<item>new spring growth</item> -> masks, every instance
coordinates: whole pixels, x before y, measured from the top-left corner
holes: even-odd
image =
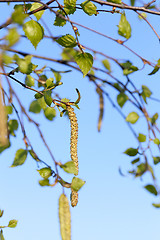
[[[70,121],[71,130],[70,145],[70,152],[71,158],[75,165],[77,172],[75,175],[78,175],[79,168],[78,159],[77,149],[78,137],[78,124],[76,115],[73,108],[72,107],[68,105],[66,108],[67,108],[68,114]]]

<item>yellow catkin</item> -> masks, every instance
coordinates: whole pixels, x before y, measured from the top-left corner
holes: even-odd
[[[75,175],[78,175],[79,168],[78,159],[77,151],[78,135],[78,124],[76,115],[73,108],[71,106],[67,106],[68,115],[70,120],[71,129],[70,146],[70,150],[71,158],[75,165],[77,172]]]
[[[100,113],[99,111],[98,125],[98,130],[100,133],[102,122],[102,121],[104,113],[104,103],[103,94],[101,89],[97,87],[97,89],[96,90],[99,96],[99,107]]]
[[[8,144],[8,134],[7,123],[7,119],[4,105],[2,99],[3,98],[2,91],[1,78],[0,80],[0,145],[4,146]]]
[[[73,207],[77,206],[78,200],[78,192],[77,192],[72,189],[71,190],[71,206]]]
[[[62,240],[71,240],[71,215],[70,211],[69,202],[65,194],[61,194],[61,195],[59,199],[59,215],[60,229]]]

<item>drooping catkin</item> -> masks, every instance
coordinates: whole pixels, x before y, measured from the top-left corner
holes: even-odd
[[[98,86],[96,90],[99,96],[99,111],[98,126],[98,130],[100,133],[102,122],[102,121],[104,113],[104,105],[103,92],[102,91]]]
[[[61,194],[60,198],[59,199],[59,215],[60,229],[62,240],[71,240],[71,216],[70,211],[69,202],[65,194]]]
[[[70,120],[71,129],[70,146],[70,152],[71,158],[75,165],[77,172],[75,175],[78,175],[79,168],[78,157],[77,151],[78,135],[78,124],[76,115],[73,108],[71,106],[67,106],[68,115]]]
[[[2,98],[3,99],[2,91],[1,78],[0,80],[0,143],[3,147],[4,146],[8,144],[8,134],[7,123],[7,119],[5,110],[5,106],[4,106],[3,102]]]
[[[78,192],[74,191],[76,190],[71,189],[71,206],[73,207],[77,206],[78,202]]]

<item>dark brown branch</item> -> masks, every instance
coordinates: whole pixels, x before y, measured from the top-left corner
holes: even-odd
[[[99,0],[92,0],[90,1],[95,2],[101,5],[106,5],[111,7],[115,7],[121,9],[125,9],[135,11],[140,11],[152,14],[159,15],[160,15],[160,12],[159,11],[155,11],[148,9],[144,7],[128,6],[127,6],[123,4],[118,4],[110,2],[103,1]]]

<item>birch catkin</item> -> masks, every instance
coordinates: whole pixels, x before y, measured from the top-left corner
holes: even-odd
[[[2,94],[2,90],[1,79],[0,80],[0,143],[3,147],[4,146],[8,144],[8,134],[7,123],[7,119],[5,109],[2,98],[3,98]]]
[[[78,201],[78,192],[74,191],[75,190],[71,189],[71,206],[74,207],[77,205]]]
[[[70,150],[71,158],[75,165],[77,172],[75,175],[78,175],[79,168],[78,159],[77,150],[78,134],[78,124],[76,115],[73,108],[71,106],[67,106],[68,115],[70,120],[71,129],[70,146]]]
[[[59,199],[59,216],[60,228],[62,240],[71,240],[71,216],[70,212],[69,203],[67,198],[65,194],[61,194],[60,198]]]

